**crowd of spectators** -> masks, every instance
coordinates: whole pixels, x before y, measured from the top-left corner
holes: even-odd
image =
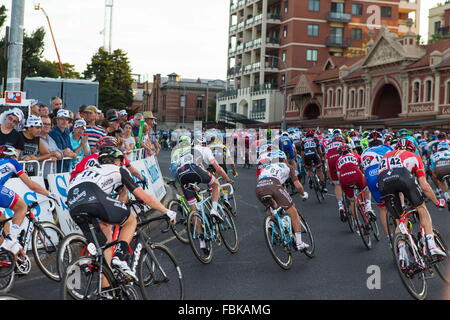
[[[129,117],[128,112],[124,110],[110,109],[105,114],[94,105],[81,105],[77,113],[64,109],[62,99],[58,97],[53,97],[50,102],[50,107],[41,102],[31,106],[28,118],[25,118],[23,112],[18,108],[7,110],[0,115],[0,145],[11,145],[17,149],[19,161],[33,161],[40,163],[47,160],[57,163],[58,171],[70,171],[71,166],[87,155],[98,152],[96,148],[97,141],[102,137],[107,135],[116,137],[121,150],[131,157],[134,149],[144,148],[144,156],[158,155],[160,148],[155,129],[155,118],[151,111],[135,114],[134,117]]]

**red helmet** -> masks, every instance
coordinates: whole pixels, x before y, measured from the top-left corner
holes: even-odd
[[[358,135],[356,131],[350,131],[349,136],[352,137],[356,137]]]
[[[104,136],[97,141],[97,148],[99,149],[103,147],[117,147],[117,145],[118,143],[116,138],[112,136]]]
[[[386,134],[384,138],[384,143],[386,144],[390,142],[393,137],[391,134]]]
[[[345,155],[343,154],[351,153],[352,150],[351,149],[349,145],[347,144],[343,144],[339,147],[338,151],[340,155]]]
[[[313,130],[308,130],[306,133],[306,137],[314,137],[315,133],[315,131]]]
[[[372,131],[367,137],[367,138],[369,145],[376,145],[377,143],[379,144],[383,144],[383,142],[382,135],[377,131]]]
[[[437,136],[438,140],[443,140],[447,138],[446,133],[444,132],[440,132]]]
[[[395,147],[396,150],[406,150],[411,152],[415,152],[416,148],[413,142],[407,139],[400,139],[397,143]]]
[[[332,138],[332,142],[345,142],[344,138],[341,136],[336,136]]]

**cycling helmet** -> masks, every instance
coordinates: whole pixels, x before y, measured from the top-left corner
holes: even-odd
[[[355,131],[350,131],[349,136],[352,137],[356,137],[357,136],[357,132]]]
[[[100,164],[113,164],[118,158],[122,162],[124,158],[124,154],[123,153],[120,149],[113,147],[104,147],[100,149],[99,153],[98,160]]]
[[[383,144],[383,141],[382,136],[378,131],[374,131],[370,133],[369,134],[367,138],[368,142],[370,147],[379,145]]]
[[[400,129],[398,132],[399,137],[407,136],[409,133],[407,129]]]
[[[275,157],[283,160],[287,160],[286,154],[283,151],[279,150],[278,151],[274,151],[275,153],[274,152]]]
[[[313,130],[308,130],[306,133],[306,137],[314,137],[315,133],[315,131]]]
[[[282,136],[287,136],[288,138],[289,134],[288,132],[284,132],[283,131]]]
[[[443,140],[447,138],[446,133],[444,132],[439,132],[437,136],[438,141],[439,140]]]
[[[6,158],[17,157],[17,150],[12,146],[7,145],[4,145],[0,146],[0,158]]]
[[[411,152],[415,152],[416,149],[414,143],[407,139],[403,138],[396,143],[395,149],[400,150],[406,150]]]
[[[341,156],[347,154],[347,153],[351,153],[351,149],[349,145],[347,144],[343,144],[339,147],[338,151]]]
[[[450,147],[447,142],[443,141],[437,144],[437,150],[440,151],[449,151]]]
[[[390,144],[388,143],[392,142],[392,140],[393,136],[390,134],[386,134],[384,137],[384,144]]]
[[[332,133],[334,137],[335,136],[337,136],[340,135],[338,136],[342,135],[342,133],[340,129],[334,129]]]
[[[362,138],[366,138],[369,134],[369,131],[364,131],[362,137]]]
[[[339,136],[336,136],[332,138],[332,142],[345,142],[344,138],[342,136],[338,135]]]
[[[118,145],[117,139],[115,137],[111,136],[104,136],[97,141],[97,148],[100,149],[104,147],[117,147]]]
[[[183,135],[179,137],[178,142],[181,145],[191,145],[191,139],[190,137],[186,135]]]

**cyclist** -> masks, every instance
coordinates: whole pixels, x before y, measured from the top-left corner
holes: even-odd
[[[419,145],[416,139],[412,136],[410,131],[406,129],[400,129],[398,133],[399,137],[400,138],[404,138],[409,140],[414,144],[415,148],[414,154],[421,156],[420,151]]]
[[[383,144],[383,139],[380,133],[376,131],[372,131],[368,136],[368,144],[369,148],[364,151],[361,156],[362,164],[364,172],[366,178],[366,182],[380,212],[380,217],[383,228],[388,235],[388,231],[386,221],[387,210],[381,198],[381,194],[378,187],[378,171],[380,162],[383,156],[388,152],[393,150],[392,147]]]
[[[323,192],[329,192],[326,188],[325,179],[324,174],[322,168],[322,163],[321,159],[323,158],[322,150],[320,145],[320,141],[315,137],[315,130],[310,130],[306,132],[306,136],[300,144],[300,153],[302,158],[302,162],[304,166],[307,170],[307,175],[309,178],[309,187],[312,188],[312,167],[316,168],[316,171],[321,183],[321,187]]]
[[[127,253],[130,252],[129,245],[135,232],[137,223],[135,217],[123,202],[113,199],[108,195],[115,191],[123,190],[123,186],[149,206],[168,215],[173,224],[177,213],[167,209],[154,197],[148,194],[134,182],[128,170],[122,166],[124,159],[123,151],[113,147],[104,147],[99,150],[98,164],[89,168],[76,176],[69,184],[67,201],[71,217],[79,226],[88,240],[92,242],[91,233],[86,222],[81,218],[80,214],[84,213],[97,218],[93,220],[101,246],[110,241],[110,234],[104,234],[100,232],[99,220],[110,225],[121,225],[121,230],[119,236],[119,242],[115,247],[114,258],[111,254],[111,249],[105,250],[105,257],[110,264],[126,275],[136,278],[136,276],[126,262]]]
[[[447,256],[444,252],[438,248],[435,242],[431,217],[424,202],[423,194],[433,202],[438,207],[445,207],[445,199],[437,199],[432,189],[426,180],[424,165],[421,158],[414,153],[415,147],[412,141],[402,138],[397,143],[395,147],[396,150],[390,151],[383,156],[380,163],[378,181],[380,191],[382,195],[394,194],[395,207],[392,209],[396,219],[400,219],[400,214],[403,210],[400,202],[399,193],[403,194],[417,211],[419,215],[420,223],[425,230],[428,247],[432,255]],[[402,253],[400,259],[404,259],[404,243],[400,243],[399,248]]]
[[[212,152],[219,164],[227,174],[232,173],[235,177],[238,175],[236,166],[233,161],[231,154],[226,145],[221,142],[216,133],[210,133],[206,135],[208,147]],[[227,170],[227,164],[229,164],[232,170]],[[212,166],[209,167],[212,169]]]
[[[280,148],[280,150],[284,151],[288,160],[288,163],[292,166],[293,166],[295,170],[297,170],[297,166],[295,157],[297,152],[294,145],[289,137],[289,133],[287,132],[283,132],[282,135],[279,140]]]
[[[340,215],[341,221],[345,221],[344,217],[345,211],[342,200],[343,200],[342,195],[342,190],[337,173],[337,167],[336,169],[337,162],[340,156],[339,153],[339,149],[341,145],[345,144],[343,137],[338,135],[333,138],[325,147],[325,151],[327,162],[329,178],[334,186],[335,196],[338,202],[338,208]]]
[[[338,158],[336,166],[340,184],[345,195],[350,200],[350,212],[356,220],[356,213],[353,204],[355,199],[354,195],[354,191],[351,185],[356,185],[360,192],[364,192],[366,201],[365,206],[365,211],[375,220],[376,218],[371,207],[370,197],[370,193],[368,189],[364,175],[360,169],[362,165],[360,156],[356,153],[352,153],[351,147],[345,143],[339,146],[339,153],[340,157]]]
[[[364,131],[362,135],[362,140],[361,138],[360,144],[363,150],[363,151],[369,147],[368,144],[368,138],[367,138],[369,134],[369,131]]]
[[[355,148],[358,154],[361,155],[363,151],[363,149],[361,145],[361,138],[358,133],[357,131],[352,130],[351,132],[350,130],[349,136],[352,140],[355,146]]]
[[[437,150],[430,158],[430,169],[434,180],[432,181],[437,181],[437,185],[443,194],[446,201],[450,206],[450,197],[448,193],[448,188],[447,181],[442,179],[445,175],[450,175],[450,147],[446,141],[442,141],[438,143],[436,148]]]
[[[11,227],[7,223],[4,228],[4,240],[1,246],[6,249],[17,255],[18,253],[25,254],[21,246],[18,241],[18,237],[21,231],[20,227],[26,215],[27,210],[27,206],[23,199],[16,193],[12,190],[4,186],[5,184],[11,177],[16,176],[31,190],[47,197],[57,202],[57,196],[44,188],[30,178],[21,164],[17,160],[18,152],[13,146],[2,145],[0,148],[0,207],[10,209],[14,212],[14,216],[12,220]],[[7,219],[3,216],[2,216],[2,221]]]
[[[270,195],[277,205],[283,208],[290,217],[295,236],[297,250],[307,249],[309,245],[302,241],[301,234],[301,226],[299,216],[294,202],[287,191],[283,186],[287,179],[291,179],[299,194],[302,194],[301,184],[299,182],[294,169],[290,166],[286,160],[286,155],[282,152],[278,152],[279,158],[279,162],[275,163],[272,163],[263,169],[257,181],[256,194],[259,200],[266,205],[266,203],[261,199],[266,196]]]

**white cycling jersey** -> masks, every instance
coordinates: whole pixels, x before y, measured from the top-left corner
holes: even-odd
[[[196,145],[192,148],[191,146],[180,146],[176,148],[172,151],[171,158],[171,163],[175,165],[178,168],[185,165],[190,164],[195,164],[202,167],[204,162],[208,166],[216,161],[216,160],[212,152],[209,148],[198,145]]]
[[[292,176],[291,170],[293,169],[284,163],[274,163],[265,167],[262,171],[259,177],[259,179],[269,178],[273,178],[277,179],[280,183],[280,184],[284,184],[289,177]]]

